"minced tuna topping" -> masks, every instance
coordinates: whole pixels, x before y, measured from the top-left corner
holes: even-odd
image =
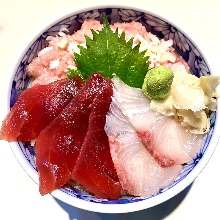
[[[99,21],[93,20],[86,20],[82,25],[80,30],[71,35],[65,34],[62,32],[61,36],[58,35],[54,37],[51,36],[47,38],[49,45],[38,53],[38,56],[31,62],[27,68],[27,72],[29,75],[34,77],[34,81],[33,81],[31,86],[38,84],[47,84],[56,80],[65,78],[68,71],[68,68],[75,69],[77,68],[74,61],[74,57],[73,53],[80,53],[78,46],[79,45],[86,47],[86,41],[84,36],[86,35],[92,38],[92,34],[91,29],[96,30],[102,30],[103,26]],[[133,38],[133,45],[140,43],[140,51],[143,51],[147,49],[146,55],[149,56],[149,69],[155,66],[161,65],[169,67],[170,64],[177,62],[181,62],[189,69],[187,63],[180,57],[176,55],[172,46],[173,42],[172,40],[168,40],[160,39],[151,33],[147,31],[141,23],[133,21],[134,22],[122,23],[116,23],[110,26],[114,32],[118,27],[118,33],[120,34],[125,31],[126,40]]]

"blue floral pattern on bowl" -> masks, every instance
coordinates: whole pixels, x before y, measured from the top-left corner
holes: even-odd
[[[26,67],[42,48],[47,47],[47,37],[56,35],[60,30],[68,29],[69,34],[73,33],[78,30],[85,19],[94,19],[102,21],[102,13],[106,12],[108,18],[110,23],[121,22],[138,21],[142,23],[146,28],[150,32],[157,35],[160,38],[173,39],[174,44],[173,46],[177,52],[183,57],[190,67],[193,74],[197,76],[210,75],[210,72],[206,63],[201,54],[189,39],[175,27],[168,23],[152,15],[129,9],[120,9],[116,8],[112,9],[107,8],[105,9],[94,10],[74,15],[63,20],[56,24],[46,31],[33,43],[24,56],[19,65],[16,72],[12,86],[11,93],[10,106],[12,107],[22,91],[26,89],[31,79],[26,75]],[[145,200],[163,193],[183,180],[195,167],[203,156],[207,148],[212,137],[215,121],[215,112],[211,116],[211,128],[204,141],[202,148],[195,158],[188,164],[183,166],[183,171],[174,183],[165,189],[161,189],[159,193],[145,198],[127,196],[123,196],[118,200],[113,200],[99,199],[75,187],[59,189],[64,193],[76,198],[97,203],[107,204],[118,203],[116,204],[139,202],[137,201]],[[19,147],[26,159],[37,172],[36,163],[35,150],[30,144],[18,142]]]

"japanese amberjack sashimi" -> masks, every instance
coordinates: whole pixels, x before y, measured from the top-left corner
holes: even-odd
[[[110,147],[111,156],[115,166],[122,187],[126,192],[135,196],[148,196],[157,193],[159,190],[168,186],[176,180],[182,169],[182,165],[175,165],[168,167],[162,168],[144,146],[140,140],[134,128],[120,109],[118,104],[114,98],[110,106],[110,110],[106,117],[106,121],[105,130],[108,136]]]
[[[86,83],[74,98],[70,102],[66,107],[40,134],[36,140],[36,164],[38,169],[40,192],[43,195],[51,192],[54,190],[59,188],[68,182],[71,177],[71,173],[73,169],[88,129],[89,117],[91,110],[91,105],[97,92],[101,93],[105,79],[99,74],[93,74],[87,79]],[[50,178],[50,182],[46,181]]]
[[[108,111],[111,102],[112,90],[112,84],[110,78],[104,83],[102,84],[103,88],[101,93],[99,92],[92,103],[90,116],[89,117],[89,123],[88,130],[83,143],[75,166],[71,175],[72,178],[81,184],[98,198],[114,199],[118,199],[121,194],[122,189],[118,179],[116,171],[113,164],[111,156],[109,147],[108,138],[105,132],[104,128],[106,119],[106,115]]]
[[[113,96],[117,101],[119,106],[122,110],[123,114],[127,116],[129,121],[135,129],[139,137],[142,141],[147,149],[154,157],[158,161],[161,166],[170,166],[174,164],[181,164],[188,163],[198,152],[202,144],[203,139],[203,135],[196,135],[189,132],[182,128],[179,122],[176,121],[173,117],[169,117],[161,115],[150,109],[150,101],[144,94],[141,89],[135,88],[130,87],[122,82],[119,78],[115,77],[113,79],[114,87],[113,92]]]
[[[65,79],[61,80],[45,85],[37,85],[28,89],[21,93],[21,94],[9,113],[3,121],[0,136],[0,138],[9,141],[13,141],[17,140],[22,141],[29,141],[34,139],[38,135],[40,131],[48,125],[62,110],[76,94],[83,84],[83,82],[80,77],[76,77],[72,79]]]

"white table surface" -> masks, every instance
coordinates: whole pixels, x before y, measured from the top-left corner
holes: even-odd
[[[220,146],[217,146],[216,150],[210,161],[204,170],[194,182],[188,191],[185,191],[162,205],[140,212],[127,215],[101,215],[94,213],[84,212],[56,200],[52,196],[48,195],[41,197],[38,191],[38,187],[23,170],[18,163],[11,150],[8,143],[0,140],[0,219],[5,220],[13,220],[17,219],[28,220],[46,219],[55,220],[78,220],[127,219],[147,219],[158,220],[163,218],[167,220],[216,219],[220,219],[220,206],[218,200],[220,197]],[[17,53],[21,47],[30,37],[33,31],[42,26],[45,21],[55,16],[59,13],[69,8],[97,1],[91,0],[63,0],[59,1],[53,0],[0,0],[0,87],[1,91],[0,96],[0,100],[2,100],[4,80],[9,72],[10,66]],[[214,0],[203,1],[199,0],[187,0],[183,1],[169,0],[164,1],[158,0],[127,0],[127,2],[144,4],[149,7],[171,17],[184,26],[198,39],[211,57],[215,66],[216,73],[220,75],[220,27],[219,23],[220,19],[220,0]],[[0,111],[1,120],[3,118],[2,111]],[[1,102],[0,110],[4,103]]]

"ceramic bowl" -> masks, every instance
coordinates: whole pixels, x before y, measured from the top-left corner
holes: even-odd
[[[160,38],[173,39],[175,49],[185,60],[191,68],[193,74],[197,76],[209,75],[213,74],[212,64],[204,51],[194,38],[190,35],[186,29],[180,27],[175,21],[155,12],[144,6],[140,6],[125,4],[112,4],[103,3],[86,6],[82,8],[75,8],[58,16],[44,26],[41,30],[37,31],[23,49],[13,66],[11,73],[11,77],[8,83],[8,90],[7,103],[5,109],[7,113],[14,104],[21,92],[27,88],[30,79],[26,73],[26,67],[42,48],[47,45],[46,36],[56,35],[60,30],[64,28],[68,29],[70,34],[78,30],[85,19],[93,19],[102,20],[102,12],[106,12],[110,23],[119,22],[139,21],[145,26],[148,31],[156,35]],[[165,201],[171,198],[180,192],[193,182],[206,165],[214,151],[217,144],[219,127],[220,123],[216,113],[211,114],[211,125],[210,130],[205,139],[202,148],[189,164],[185,165],[182,172],[173,184],[166,188],[160,190],[157,194],[147,197],[133,197],[123,196],[117,200],[99,199],[87,193],[76,188],[65,188],[54,191],[51,195],[62,201],[76,207],[86,210],[107,213],[120,213],[131,212],[149,208]],[[29,145],[19,142],[14,142],[10,144],[15,156],[20,164],[30,177],[38,184],[38,174],[36,166],[35,150]]]

